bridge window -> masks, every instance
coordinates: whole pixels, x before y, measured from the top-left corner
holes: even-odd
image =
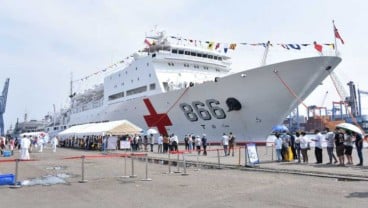
[[[190,52],[189,51],[185,51],[185,55],[190,55]]]
[[[177,54],[178,53],[177,49],[172,49],[172,53]]]
[[[184,54],[184,50],[180,50],[179,49],[178,54]]]
[[[169,87],[168,82],[164,82],[162,83],[163,85],[164,90],[165,88],[165,91],[169,91]]]
[[[202,57],[202,54],[198,53],[197,52],[197,57]]]
[[[147,86],[143,86],[141,87],[140,87],[129,90],[126,92],[127,96],[128,96],[140,93],[147,91]]]
[[[196,53],[195,52],[191,52],[191,56],[196,56]]]
[[[114,100],[119,98],[124,97],[124,92],[120,92],[109,96],[108,98],[109,102],[110,100]]]
[[[216,56],[214,56],[214,60],[217,60],[218,57]]]
[[[207,58],[208,56],[208,54],[203,54],[203,58]]]
[[[155,83],[153,83],[149,85],[149,89],[151,90],[155,90],[155,86],[156,88]]]
[[[208,55],[209,60],[210,59],[213,59],[213,55]]]

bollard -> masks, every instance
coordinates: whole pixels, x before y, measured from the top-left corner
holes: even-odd
[[[196,169],[193,170],[195,171],[199,171],[200,170],[199,165],[199,155],[197,154],[196,168]]]
[[[81,156],[82,162],[82,166],[81,164],[82,172],[82,179],[78,182],[81,183],[85,183],[88,181],[84,179],[85,169],[84,165],[85,161],[85,156],[83,155]]]
[[[218,169],[221,169],[220,158],[220,156],[219,149],[217,149],[218,163]]]
[[[180,161],[179,157],[179,153],[177,153],[177,170],[173,173],[181,173],[180,168],[179,159]]]
[[[146,176],[145,179],[141,179],[141,181],[152,181],[152,179],[150,178],[148,178],[148,154],[146,154],[145,157],[145,161],[146,165],[145,172],[146,173],[145,176]]]
[[[16,164],[15,169],[15,175],[14,184],[8,187],[13,188],[18,188],[22,187],[18,184],[18,173],[19,161],[20,161],[19,159],[15,159]]]
[[[127,155],[125,153],[124,158],[124,175],[119,177],[122,178],[129,178],[129,177],[126,172],[126,165],[127,167],[126,163],[126,159]]]
[[[138,176],[134,174],[134,154],[131,154],[131,175],[128,177],[132,178],[136,178]]]
[[[186,163],[185,156],[183,153],[183,165],[184,173],[180,174],[183,176],[188,176],[189,175],[186,171]]]

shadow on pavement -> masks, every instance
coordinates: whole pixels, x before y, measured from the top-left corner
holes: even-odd
[[[346,195],[346,198],[368,198],[368,192],[354,192],[350,193],[347,197]]]

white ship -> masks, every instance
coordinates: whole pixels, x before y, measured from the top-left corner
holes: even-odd
[[[174,133],[180,138],[192,133],[200,135],[205,133],[209,139],[217,141],[221,138],[222,134],[231,132],[236,135],[238,141],[265,140],[271,132],[273,126],[279,123],[309,95],[329,74],[340,62],[342,58],[330,56],[322,56],[288,61],[234,73],[230,73],[230,58],[224,54],[208,49],[192,46],[187,46],[171,43],[162,31],[152,38],[156,43],[133,55],[134,60],[128,65],[105,77],[104,83],[82,93],[76,94],[71,98],[71,106],[66,119],[68,126],[93,122],[109,121],[127,119],[143,129],[156,128],[160,134],[167,135]]]

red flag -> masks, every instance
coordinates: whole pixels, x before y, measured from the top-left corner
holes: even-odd
[[[340,39],[341,43],[344,44],[344,41],[340,35],[337,28],[336,27],[334,23],[333,21],[334,31],[335,38]]]
[[[220,47],[220,43],[217,43],[215,47],[215,49],[218,49]]]
[[[322,53],[322,50],[323,46],[319,44],[315,41],[314,42],[314,48],[321,53]]]
[[[144,42],[146,44],[149,46],[151,46],[152,45],[149,40],[145,39]]]

